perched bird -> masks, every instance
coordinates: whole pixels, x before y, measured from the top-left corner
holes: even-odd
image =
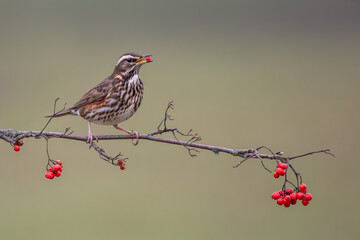
[[[94,123],[102,125],[112,125],[117,129],[136,136],[136,141],[134,145],[138,144],[139,134],[135,131],[130,131],[120,127],[118,124],[130,118],[140,106],[143,96],[143,84],[139,76],[139,71],[142,65],[151,61],[151,55],[147,55],[143,56],[135,53],[126,53],[120,57],[112,74],[86,93],[79,101],[69,108],[46,117],[59,117],[67,115],[76,115],[80,116],[88,121],[88,137],[87,142],[91,145],[94,137],[97,140],[96,136],[91,133],[91,123]]]

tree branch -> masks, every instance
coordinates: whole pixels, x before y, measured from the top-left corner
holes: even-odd
[[[164,143],[178,145],[211,151],[217,154],[221,152],[229,154],[233,156],[237,156],[241,157],[245,160],[252,158],[272,159],[272,160],[276,159],[283,162],[286,162],[286,159],[292,160],[293,159],[306,156],[317,153],[325,153],[330,154],[334,156],[329,149],[322,150],[311,152],[297,156],[291,157],[283,157],[281,151],[280,153],[266,154],[259,154],[258,152],[259,148],[249,149],[234,149],[225,147],[210,145],[196,143],[187,141],[183,141],[176,139],[161,138],[154,136],[156,132],[149,134],[139,134],[139,139]],[[37,139],[42,137],[51,138],[61,138],[66,139],[87,142],[87,136],[74,135],[70,134],[66,134],[58,132],[36,131],[18,131],[11,129],[0,129],[0,138],[13,145],[15,145],[18,140],[25,138],[35,138]],[[117,140],[136,139],[136,136],[132,135],[99,135],[97,137],[99,141],[106,140]]]
[[[283,152],[273,152],[268,146],[261,146],[257,148],[241,149],[236,149],[212,145],[200,144],[201,137],[197,134],[193,134],[191,129],[185,134],[177,128],[168,128],[167,123],[173,119],[168,111],[174,109],[173,102],[170,102],[165,111],[164,117],[161,121],[156,130],[147,134],[139,134],[138,139],[182,146],[186,148],[191,157],[195,157],[199,149],[211,151],[215,154],[224,153],[229,154],[233,156],[243,158],[233,168],[239,167],[241,164],[250,159],[259,159],[263,168],[269,172],[273,172],[265,165],[264,159],[276,161],[274,177],[285,176],[282,191],[285,191],[287,184],[293,186],[295,191],[300,192],[299,186],[302,182],[302,178],[300,173],[296,171],[291,161],[295,159],[315,154],[322,153],[328,154],[334,157],[336,156],[331,153],[329,149],[315,151],[290,157],[283,156]],[[19,131],[11,129],[0,129],[0,138],[9,143],[13,146],[18,144],[20,140],[26,138],[45,139],[46,143],[46,153],[48,158],[48,162],[46,166],[47,171],[51,170],[52,166],[56,165],[61,160],[54,160],[50,158],[48,147],[50,138],[56,138],[87,142],[87,136],[74,135],[70,128],[66,128],[64,132],[50,132],[45,130],[53,118],[52,116],[41,131]],[[119,140],[136,139],[135,135],[102,135],[97,137],[97,143],[92,142],[90,146],[98,153],[100,158],[113,165],[118,166],[123,170],[125,169],[125,163],[128,158],[121,158],[122,154],[120,153],[113,157],[106,154],[105,150],[97,145],[98,141],[111,140]],[[296,183],[291,182],[288,177],[290,169],[295,176]],[[280,164],[290,166],[284,171],[279,169]],[[168,134],[172,135],[173,139],[159,136],[164,134]],[[57,98],[54,104],[53,117],[55,114]],[[262,153],[259,151],[267,151]],[[17,150],[20,148],[17,145]]]

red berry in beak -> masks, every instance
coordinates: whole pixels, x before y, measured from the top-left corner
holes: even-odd
[[[150,55],[149,57],[148,55],[146,58],[146,61],[150,61],[151,59]]]

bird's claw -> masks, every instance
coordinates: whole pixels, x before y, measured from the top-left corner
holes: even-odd
[[[139,142],[139,134],[138,132],[133,130],[131,131],[125,129],[120,127],[117,125],[113,125],[113,127],[117,129],[127,133],[128,134],[134,136],[135,134],[136,138],[136,140],[135,142],[133,137],[132,141],[133,146],[136,146]]]
[[[132,139],[132,143],[134,147],[135,146],[139,143],[139,133],[137,131],[133,131],[132,130],[131,135],[135,135],[136,137],[136,141],[134,142],[135,139]]]
[[[87,141],[85,142],[89,143],[89,150],[91,148],[93,141],[94,138],[98,143],[98,139],[96,135],[90,133],[88,136]]]

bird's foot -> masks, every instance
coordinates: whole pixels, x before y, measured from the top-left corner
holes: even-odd
[[[134,142],[135,139],[132,139],[132,143],[134,147],[135,146],[139,143],[139,134],[138,132],[133,130],[131,131],[128,130],[120,127],[117,125],[113,125],[116,129],[120,130],[129,134],[130,135],[135,135],[136,137],[136,141]]]
[[[86,142],[89,143],[89,149],[90,149],[93,143],[93,139],[95,139],[98,143],[98,139],[97,136],[93,134],[90,132],[89,131],[88,137]]]
[[[134,147],[135,146],[139,143],[139,133],[136,131],[132,131],[131,133],[130,131],[130,135],[135,135],[136,137],[136,139],[132,139],[132,143]],[[136,140],[135,142],[133,141]]]

